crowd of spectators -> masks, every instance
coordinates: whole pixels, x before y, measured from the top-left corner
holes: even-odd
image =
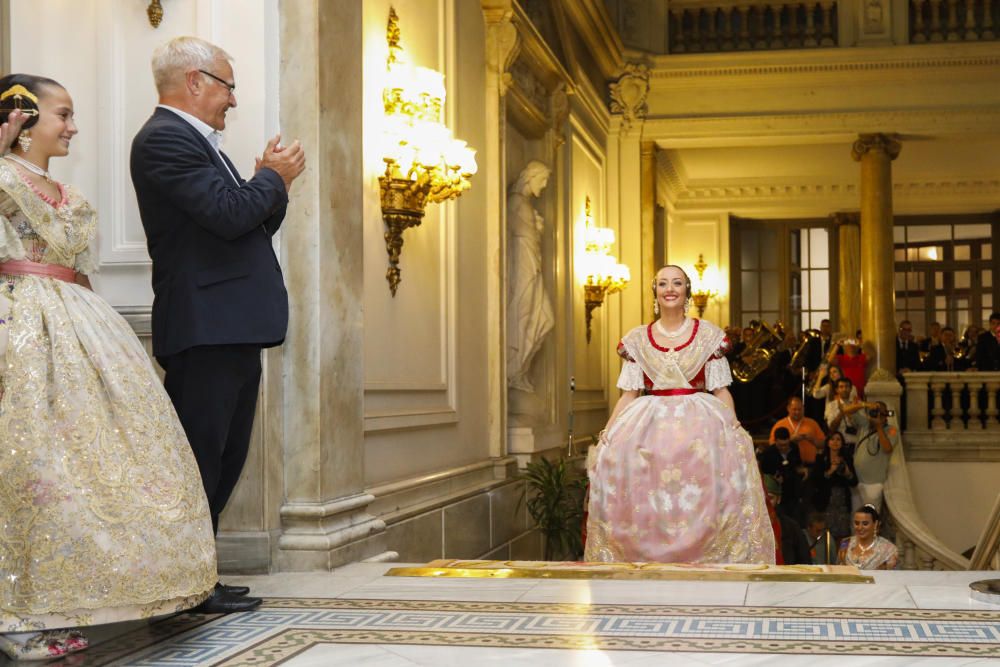
[[[890,412],[884,402],[865,400],[866,357],[860,331],[853,336],[834,335],[830,321],[824,319],[818,332],[798,338],[784,334],[782,344],[771,349],[769,366],[748,382],[735,382],[732,389],[739,418],[750,431],[769,438],[758,446],[758,461],[772,513],[772,519],[783,563],[843,563],[886,568],[896,567],[898,556],[890,542],[880,535],[883,492],[892,451],[901,444],[898,428],[889,422]],[[952,327],[933,323],[924,337],[915,337],[911,321],[899,323],[896,348],[897,376],[905,384],[905,375],[912,371],[941,371],[1000,370],[1000,313],[993,313],[986,328],[967,326],[960,339]],[[735,341],[729,360],[738,367],[741,356],[753,351],[755,328],[730,328],[730,339]],[[772,407],[782,405],[780,416]]]

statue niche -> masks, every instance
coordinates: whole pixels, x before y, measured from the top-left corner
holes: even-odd
[[[554,324],[554,313],[551,301],[546,292],[542,270],[542,234],[545,219],[534,208],[531,199],[539,197],[547,184],[551,169],[540,161],[532,160],[524,168],[510,189],[507,203],[508,253],[507,368],[508,384],[510,388],[526,392],[536,391],[529,377],[532,361]]]

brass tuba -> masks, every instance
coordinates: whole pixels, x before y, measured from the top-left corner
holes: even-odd
[[[820,333],[817,329],[809,329],[799,334],[799,344],[797,349],[792,355],[789,368],[797,374],[805,364],[807,360],[808,352],[811,346],[815,344],[814,341],[819,341]]]
[[[742,383],[746,383],[751,381],[767,368],[774,354],[781,349],[783,342],[783,333],[780,323],[776,323],[773,328],[763,321],[750,321],[750,328],[754,330],[754,336],[732,365],[732,375],[735,380]]]

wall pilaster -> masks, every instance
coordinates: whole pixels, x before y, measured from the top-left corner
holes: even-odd
[[[362,7],[360,3],[336,3],[336,9],[321,0],[298,0],[280,4],[281,64],[281,123],[285,143],[299,138],[307,152],[307,170],[295,183],[282,233],[282,259],[290,300],[290,324],[283,350],[283,405],[268,405],[268,410],[283,410],[284,474],[285,499],[280,511],[282,530],[278,543],[277,565],[280,570],[322,570],[383,553],[385,524],[367,511],[373,497],[364,491],[363,347],[363,204],[362,95],[363,68]]]

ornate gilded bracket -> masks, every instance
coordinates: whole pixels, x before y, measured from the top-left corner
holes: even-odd
[[[402,234],[405,229],[421,225],[426,199],[425,191],[414,187],[413,181],[386,176],[380,177],[381,207],[387,230],[384,234],[389,262],[386,276],[393,298],[401,281],[399,263],[403,241]]]
[[[146,10],[149,22],[154,29],[159,27],[162,21],[164,14],[160,0],[151,0]]]
[[[588,344],[590,343],[592,334],[592,312],[603,304],[607,287],[603,285],[584,285],[585,298],[586,339]]]

